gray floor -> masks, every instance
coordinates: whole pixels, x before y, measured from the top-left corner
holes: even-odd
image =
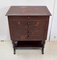
[[[12,46],[11,41],[7,41],[1,42],[0,40],[0,60],[57,60],[57,41],[46,41],[45,47],[45,51],[43,52],[45,52],[43,56],[41,53],[41,50],[39,49],[33,49],[35,50],[31,49],[24,49],[26,50],[22,49],[18,49],[16,50],[16,54],[14,56],[13,51],[13,50]]]

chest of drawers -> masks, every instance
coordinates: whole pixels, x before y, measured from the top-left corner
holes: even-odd
[[[14,50],[14,54],[15,54],[15,50],[18,44],[20,45],[20,42],[24,47],[26,41],[26,44],[32,45],[31,46],[36,44],[37,43],[33,43],[35,42],[39,42],[37,44],[39,44],[41,45],[42,49],[42,55],[44,52],[44,47],[45,41],[47,37],[48,26],[49,20],[49,16],[51,15],[46,6],[11,6],[9,10],[6,15],[8,16],[9,27],[10,31],[10,35],[13,45]]]

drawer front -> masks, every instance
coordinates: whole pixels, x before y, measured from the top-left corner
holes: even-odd
[[[10,23],[11,25],[11,29],[15,32],[19,33],[20,34],[26,34],[27,32],[26,33],[27,29],[27,25],[22,21],[17,21],[19,22],[15,21],[11,21]]]
[[[36,30],[43,29],[44,23],[44,21],[39,21],[41,20],[37,21],[30,21],[28,22],[29,28],[30,31],[31,29],[34,30],[35,29]]]
[[[39,29],[47,28],[45,25],[48,24],[48,17],[42,17],[38,16],[40,17],[36,16],[28,16],[28,22],[29,30],[32,29],[33,30],[34,29],[38,30],[36,29],[40,30]],[[46,23],[47,24],[45,24],[45,23]]]
[[[8,20],[13,21],[27,21],[28,17],[26,16],[8,16]]]
[[[30,21],[41,21],[39,20],[44,21],[48,21],[49,20],[49,16],[27,16],[27,19]]]
[[[43,30],[36,30],[34,31],[29,31],[28,35],[29,33],[29,35],[28,39],[31,40],[43,40],[43,36],[44,32]]]

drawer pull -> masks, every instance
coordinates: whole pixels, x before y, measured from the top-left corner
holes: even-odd
[[[18,22],[18,26],[20,23],[21,22]]]

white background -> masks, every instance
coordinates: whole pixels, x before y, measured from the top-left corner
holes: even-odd
[[[57,11],[56,4],[55,4],[55,9],[54,9],[54,2],[55,0],[0,0],[0,40],[10,40],[9,27],[8,27],[8,20],[7,20],[7,17],[5,15],[11,5],[12,6],[12,5],[17,5],[20,6],[21,4],[22,6],[27,6],[27,5],[30,5],[31,6],[32,5],[32,6],[40,6],[41,5],[43,6],[44,5],[44,6],[47,6],[52,15],[49,22],[49,29],[48,29],[48,35],[47,35],[47,39],[49,40],[49,35],[50,35],[50,40],[54,40],[55,39],[56,40],[57,38],[56,37],[57,37],[57,32],[56,29],[57,29],[57,26],[56,27],[57,23],[56,23],[57,22],[56,19],[57,18],[56,15],[57,15],[57,12],[56,12]],[[51,34],[50,34],[50,29],[51,29]],[[56,11],[54,12],[54,10]],[[51,25],[52,25],[52,28]],[[51,23],[53,23],[51,24]],[[54,13],[53,13],[54,12]]]

